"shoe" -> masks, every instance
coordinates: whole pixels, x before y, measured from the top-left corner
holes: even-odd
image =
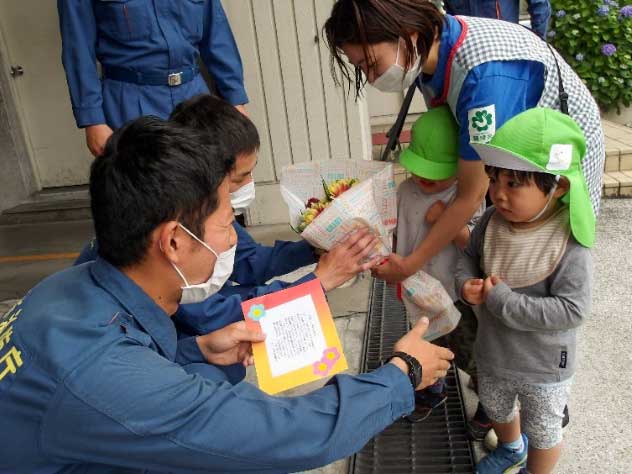
[[[469,436],[472,441],[483,441],[490,430],[492,430],[492,426],[491,422],[484,423],[474,418],[467,422],[467,431]]]
[[[522,451],[516,452],[501,445],[481,460],[476,467],[476,474],[518,474],[522,468],[526,465],[528,450],[528,441],[526,436],[522,434],[524,446]]]
[[[423,421],[429,417],[432,412],[432,410],[444,404],[448,398],[445,389],[439,393],[433,393],[426,390],[415,393],[415,408],[413,412],[405,417],[412,423],[417,423]]]
[[[492,428],[492,424],[483,407],[479,402],[477,409],[472,419],[468,421],[467,426],[468,435],[472,441],[483,441],[488,433]]]
[[[492,429],[490,430],[489,430],[484,439],[484,446],[488,452],[494,451],[497,448],[498,444],[498,438],[494,430]]]

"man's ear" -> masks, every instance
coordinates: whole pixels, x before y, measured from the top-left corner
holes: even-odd
[[[566,194],[570,189],[570,184],[569,180],[565,177],[564,176],[560,176],[557,187],[554,193],[554,198],[559,198]]]
[[[162,253],[173,263],[178,263],[178,250],[180,250],[184,244],[183,233],[178,232],[179,227],[177,221],[167,221],[154,230],[154,245],[158,247],[158,251]]]

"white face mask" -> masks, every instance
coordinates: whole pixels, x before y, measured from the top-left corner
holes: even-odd
[[[542,209],[533,217],[527,221],[525,222],[529,223],[533,222],[540,218],[545,212],[548,208],[553,198],[553,196],[558,186],[559,181],[560,177],[558,174],[555,178],[556,182],[552,188],[549,192],[548,198],[546,203]]]
[[[181,224],[177,224],[188,234],[216,256],[216,260],[213,272],[209,279],[205,282],[200,284],[190,285],[182,273],[174,263],[172,265],[185,284],[182,288],[182,296],[179,304],[197,303],[205,300],[209,297],[218,292],[224,285],[233,271],[235,253],[237,245],[236,244],[227,250],[218,255],[210,246],[201,240],[185,227]]]
[[[240,214],[254,202],[256,196],[255,191],[255,184],[252,179],[249,183],[239,188],[234,192],[230,194],[231,205],[235,212],[235,214]]]
[[[393,64],[371,84],[372,86],[383,92],[400,92],[409,88],[421,73],[422,71],[421,58],[415,50],[415,54],[417,58],[410,70],[406,71],[403,66],[398,63],[400,50],[400,42],[398,39],[398,45],[395,63]]]

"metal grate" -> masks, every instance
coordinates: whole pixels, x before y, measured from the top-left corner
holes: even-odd
[[[472,447],[467,437],[465,423],[465,413],[457,371],[451,368],[446,379],[448,400],[441,408],[434,410],[430,417],[421,423],[412,424],[404,419],[398,421],[367,443],[363,449],[352,458],[349,467],[349,474],[372,473],[378,474],[437,473],[474,473],[474,467]],[[404,306],[396,297],[394,288],[381,281],[375,280],[372,289],[364,343],[364,370],[371,370],[377,368],[383,359],[391,354],[395,343],[407,330],[407,321]]]

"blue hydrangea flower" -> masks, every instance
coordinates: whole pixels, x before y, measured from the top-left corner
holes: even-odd
[[[575,57],[576,60],[580,62],[584,60],[584,55],[582,53],[578,53]]]
[[[618,3],[614,0],[604,0],[604,4],[610,6],[614,7],[618,7]]]
[[[607,43],[603,45],[601,49],[601,53],[605,56],[611,56],[615,54],[617,50],[615,45],[614,45],[610,43]]]
[[[547,36],[552,38],[555,37],[556,33],[556,31],[554,30],[550,30],[549,32],[548,30]]]
[[[632,5],[627,5],[623,7],[622,7],[619,13],[621,17],[626,18],[632,17]]]
[[[608,15],[610,10],[609,6],[605,5],[602,5],[598,8],[597,13],[600,16],[606,16]]]
[[[566,14],[565,10],[559,10],[556,12],[556,16],[559,18],[565,17],[566,15]]]

